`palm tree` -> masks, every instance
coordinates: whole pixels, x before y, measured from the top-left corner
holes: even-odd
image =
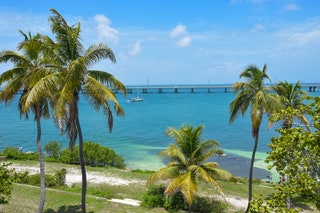
[[[282,82],[279,82],[273,87],[274,91],[278,94],[280,99],[281,99],[282,107],[284,109],[290,108],[295,109],[299,109],[306,106],[303,102],[306,99],[307,95],[306,91],[301,90],[301,86],[300,82],[298,82],[294,85],[289,83],[286,81]],[[305,116],[302,109],[301,109],[301,113],[296,115],[296,118],[299,119],[302,124],[310,131],[310,126],[308,120]],[[282,124],[282,128],[284,129],[288,129],[292,127],[294,123],[294,117],[290,117],[292,118],[283,118]]]
[[[216,178],[230,179],[232,175],[228,172],[219,168],[217,162],[209,162],[208,159],[214,155],[222,152],[218,148],[218,142],[214,140],[201,140],[200,137],[204,126],[193,127],[185,124],[181,129],[169,128],[167,130],[167,135],[171,137],[175,142],[175,144],[170,144],[165,151],[160,152],[160,156],[169,158],[170,161],[166,167],[161,169],[153,174],[148,181],[149,185],[154,183],[162,179],[169,179],[170,181],[166,188],[165,193],[168,196],[172,195],[180,191],[184,196],[190,207],[197,193],[197,181],[200,180],[210,184],[218,190],[223,195],[222,191],[215,179]]]
[[[69,26],[63,17],[55,10],[51,9],[52,15],[49,19],[52,31],[56,39],[56,48],[54,52],[56,53],[55,61],[60,65],[60,72],[63,76],[63,80],[59,85],[59,92],[57,101],[55,107],[55,115],[61,128],[67,133],[70,140],[69,147],[73,148],[78,137],[79,141],[79,154],[82,177],[82,197],[81,204],[82,212],[86,212],[86,176],[85,163],[83,153],[83,139],[79,117],[78,104],[81,91],[96,111],[98,111],[102,108],[104,113],[107,117],[109,130],[111,133],[113,125],[113,110],[118,115],[124,115],[124,111],[120,105],[112,89],[114,89],[126,92],[125,86],[111,74],[103,71],[93,70],[89,70],[89,67],[97,63],[102,59],[108,59],[115,63],[116,61],[114,54],[110,48],[103,44],[93,45],[85,50],[81,44],[80,39],[80,24]],[[111,109],[109,102],[113,103],[114,109]]]
[[[22,93],[19,99],[19,106],[20,116],[28,119],[29,111],[33,112],[37,128],[37,135],[36,142],[39,155],[40,167],[40,180],[41,185],[40,196],[40,201],[38,211],[39,213],[43,211],[45,200],[45,177],[44,158],[41,146],[41,118],[49,119],[50,115],[49,110],[48,98],[44,96],[39,97],[39,101],[27,106],[25,105],[27,97],[30,96],[30,91],[36,82],[47,74],[47,64],[46,64],[42,53],[43,47],[40,33],[33,36],[29,33],[27,36],[21,29],[20,32],[25,40],[18,45],[18,50],[22,51],[23,55],[13,51],[2,51],[0,54],[0,63],[7,62],[12,62],[14,66],[13,68],[6,71],[0,76],[0,85],[5,82],[7,83],[0,95],[0,101],[4,101],[7,105],[21,89]]]
[[[271,81],[269,77],[266,73],[267,66],[266,63],[261,71],[258,67],[252,65],[248,66],[240,75],[240,78],[244,78],[246,82],[237,82],[233,84],[233,89],[238,93],[235,99],[231,102],[229,107],[231,115],[229,121],[231,124],[238,116],[240,114],[244,115],[250,105],[250,114],[252,125],[252,135],[255,140],[251,161],[249,174],[248,207],[246,211],[247,212],[249,211],[250,203],[252,196],[252,186],[253,168],[255,159],[255,155],[257,150],[259,138],[259,131],[263,116],[266,113],[270,113],[278,107],[279,107],[279,102],[277,96],[269,93],[272,88],[265,86],[264,81],[266,79]]]

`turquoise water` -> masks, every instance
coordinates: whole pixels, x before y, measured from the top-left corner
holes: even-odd
[[[216,92],[182,93],[152,93],[140,94],[144,101],[135,103],[126,101],[136,94],[128,94],[126,98],[122,94],[118,94],[118,98],[126,113],[124,117],[114,117],[114,128],[110,135],[107,126],[107,121],[102,112],[96,112],[90,108],[82,95],[80,99],[80,119],[85,141],[97,142],[113,149],[124,157],[128,167],[134,169],[158,169],[164,166],[163,161],[156,155],[173,141],[164,133],[168,127],[180,128],[182,124],[205,125],[202,139],[216,139],[227,153],[226,157],[213,158],[223,168],[238,176],[248,176],[249,164],[254,141],[251,135],[251,123],[248,113],[244,118],[240,116],[231,126],[229,122],[229,104],[236,95],[232,93]],[[24,151],[36,151],[36,125],[31,115],[28,121],[20,120],[19,114],[17,110],[17,103],[15,99],[7,108],[4,104],[0,104],[0,151],[7,146],[23,146]],[[264,178],[270,173],[264,169],[263,161],[269,148],[267,144],[272,136],[277,134],[271,129],[267,130],[267,119],[265,118],[260,130],[260,140],[256,158],[259,163],[253,175],[258,178]],[[54,140],[59,141],[65,147],[69,146],[66,136],[61,136],[51,120],[48,121],[42,121],[42,145]]]

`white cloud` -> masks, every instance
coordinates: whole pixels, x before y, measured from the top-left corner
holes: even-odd
[[[177,42],[177,43],[179,47],[185,47],[190,45],[192,40],[191,37],[187,36],[186,36],[182,38]]]
[[[315,30],[301,33],[295,33],[291,35],[289,35],[289,42],[290,40],[293,44],[302,45],[309,43],[316,42],[314,43],[319,42],[320,44],[320,30],[318,29]]]
[[[98,25],[97,28],[99,34],[99,38],[102,39],[106,39],[108,43],[109,42],[116,43],[118,42],[118,31],[115,29],[111,27],[110,28],[111,23],[110,19],[109,19],[105,16],[101,14],[99,14],[95,16],[94,19]]]
[[[308,45],[315,47],[320,45],[320,31],[319,27],[320,25],[320,21],[319,17],[314,19],[310,19],[300,23],[298,23],[293,26],[286,28],[283,29],[279,31],[274,34],[276,38],[280,38],[282,42],[281,43],[281,47],[286,48],[295,48],[304,46]]]
[[[261,24],[256,24],[250,31],[255,33],[258,32],[265,32],[266,30],[266,28]]]
[[[141,49],[140,42],[136,42],[134,45],[132,50],[131,50],[129,54],[132,56],[134,56],[140,53],[141,51]]]
[[[180,24],[178,25],[174,28],[174,29],[170,31],[170,37],[176,37],[182,35],[187,34],[186,27],[185,25]]]
[[[295,4],[292,3],[290,4],[285,5],[284,10],[287,11],[295,11],[299,10],[299,7]]]
[[[170,37],[173,38],[178,39],[177,42],[176,42],[179,47],[185,47],[190,45],[192,40],[192,38],[187,34],[189,34],[186,29],[186,26],[181,24],[178,24],[175,28],[170,31]]]

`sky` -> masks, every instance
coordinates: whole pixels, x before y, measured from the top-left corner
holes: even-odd
[[[32,0],[11,0],[0,2],[0,50],[16,50],[17,45],[23,38],[18,30],[34,34],[39,33],[47,35],[53,38],[48,20],[51,15],[50,8],[54,8],[68,21],[69,25],[80,23],[82,43],[86,49],[93,44],[103,43],[110,46],[118,61],[114,64],[107,60],[102,61],[92,68],[106,71],[112,74],[126,85],[154,85],[167,84],[171,85],[192,84],[231,84],[240,80],[239,75],[248,65],[255,65],[261,69],[267,64],[267,73],[273,83],[280,81],[311,83],[320,83],[320,0],[161,0]],[[13,65],[1,63],[0,68],[0,74],[6,70],[10,69]]]

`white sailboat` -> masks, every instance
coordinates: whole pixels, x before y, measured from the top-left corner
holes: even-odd
[[[131,99],[131,102],[142,102],[143,100],[139,95],[139,88],[138,90],[138,96]]]

